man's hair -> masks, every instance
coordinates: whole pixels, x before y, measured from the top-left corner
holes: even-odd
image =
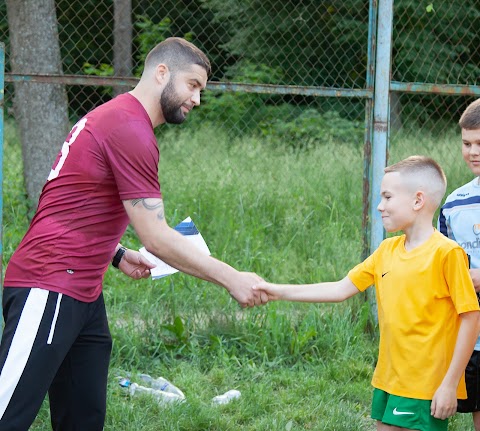
[[[461,117],[459,121],[459,125],[462,129],[471,130],[480,129],[480,99],[473,102],[466,108]]]
[[[209,60],[205,54],[197,47],[184,39],[176,37],[170,37],[155,46],[148,54],[145,60],[145,69],[156,66],[161,63],[163,63],[167,65],[172,73],[184,70],[188,70],[190,66],[195,64],[203,67],[209,76],[211,72],[211,65]]]
[[[399,172],[406,180],[406,184],[424,191],[432,201],[436,209],[441,203],[446,191],[447,181],[444,171],[438,163],[430,157],[415,155],[407,158],[392,165],[388,166],[384,169],[384,173]]]

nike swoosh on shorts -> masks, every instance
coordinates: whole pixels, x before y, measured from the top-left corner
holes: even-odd
[[[412,412],[408,412],[398,411],[396,407],[395,407],[393,411],[393,414],[396,415],[413,415],[416,413]]]

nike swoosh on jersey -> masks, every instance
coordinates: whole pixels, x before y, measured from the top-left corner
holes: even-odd
[[[412,415],[416,414],[414,412],[398,411],[396,407],[395,407],[393,411],[393,414],[396,415]]]

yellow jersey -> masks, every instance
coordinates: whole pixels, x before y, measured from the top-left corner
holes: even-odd
[[[371,285],[375,284],[380,335],[379,355],[372,381],[373,386],[390,394],[404,397],[430,400],[441,383],[450,365],[461,320],[459,314],[480,309],[468,268],[468,260],[464,251],[457,243],[435,230],[434,234],[423,244],[409,251],[405,250],[405,235],[389,238],[383,241],[375,252],[363,262],[349,272],[348,277],[360,291],[365,291]],[[457,398],[466,399],[466,390],[463,376],[457,389]]]

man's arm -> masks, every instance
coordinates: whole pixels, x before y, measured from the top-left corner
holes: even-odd
[[[253,291],[252,286],[262,280],[257,274],[240,272],[227,264],[216,259],[200,251],[178,232],[169,227],[165,219],[163,201],[158,198],[144,198],[123,201],[129,219],[143,245],[148,251],[178,270],[191,275],[214,283],[226,288],[229,293],[244,307],[258,305],[266,302],[266,296],[262,297],[261,293]]]
[[[434,395],[431,406],[431,414],[436,418],[441,419],[445,419],[455,414],[457,407],[457,399],[456,394],[459,381],[474,350],[475,342],[478,337],[480,330],[480,311],[472,311],[460,314],[461,322],[452,359],[447,372],[441,384]]]

